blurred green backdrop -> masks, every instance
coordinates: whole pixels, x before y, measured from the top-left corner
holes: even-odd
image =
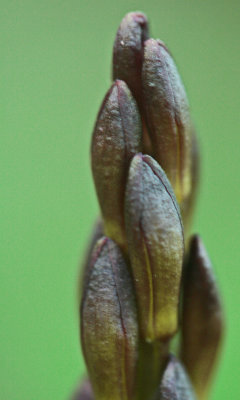
[[[0,398],[10,400],[39,400],[66,399],[84,370],[79,344],[76,287],[79,260],[83,255],[88,235],[98,210],[89,163],[89,149],[91,133],[99,105],[110,83],[110,64],[114,36],[121,19],[127,11],[142,10],[148,15],[153,36],[164,40],[174,55],[187,89],[202,148],[202,183],[194,229],[201,233],[213,261],[224,300],[227,319],[227,332],[224,350],[211,398],[216,400],[240,398],[239,378],[240,336],[239,307],[240,296],[239,207],[240,186],[239,181],[239,153],[240,139],[239,130],[240,82],[239,19],[240,3],[236,1],[141,0],[137,1],[77,0],[0,0],[0,53],[1,199],[1,219],[0,338]]]

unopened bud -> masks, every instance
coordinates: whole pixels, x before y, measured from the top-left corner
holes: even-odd
[[[141,148],[141,123],[136,103],[131,94],[126,84],[122,81],[117,80],[111,87],[104,100],[97,119],[92,141],[92,169],[97,193],[103,217],[105,233],[118,243],[121,247],[125,247],[124,218],[124,195],[127,176],[130,160]]]
[[[164,170],[173,187],[176,195],[177,201],[181,204],[184,198],[189,195],[191,188],[190,176],[191,162],[191,128],[188,103],[185,90],[175,64],[165,45],[159,40],[150,39],[145,42],[142,76],[143,102],[144,111],[149,133],[153,144],[153,156],[159,163]]]
[[[147,129],[143,113],[142,100],[142,68],[144,49],[144,42],[149,38],[148,25],[148,21],[145,15],[140,12],[131,12],[124,17],[117,32],[114,44],[113,55],[113,79],[121,79],[126,82],[136,100],[141,113],[143,134],[143,149],[146,154],[152,154],[152,146]]]
[[[196,400],[196,398],[190,381],[184,368],[178,360],[172,355],[171,355],[168,362],[162,377],[161,383],[153,400]]]
[[[141,328],[143,337],[149,342],[157,339],[166,340],[176,332],[178,324],[178,314],[179,294],[183,257],[184,246],[183,231],[180,214],[172,188],[164,172],[155,160],[150,157],[139,154],[133,158],[130,168],[126,191],[125,208],[125,215],[129,253],[140,315]]]
[[[201,240],[198,236],[194,236],[191,241],[189,258],[184,272],[182,338],[181,351],[181,358],[192,380],[196,392],[200,399],[204,399],[213,370],[223,333],[223,316],[221,303],[212,268],[208,256]]]
[[[94,396],[90,382],[87,379],[81,383],[77,389],[74,394],[71,398],[71,400],[94,400]]]
[[[137,12],[131,12],[124,17],[117,32],[114,45],[113,58],[113,79],[120,79],[126,82],[139,104],[141,101],[141,78],[143,55],[143,42],[148,39],[148,22],[146,17],[143,13]]]
[[[120,251],[117,245],[111,240],[105,237],[99,240],[93,252],[91,270],[86,285],[82,301],[81,310],[81,338],[84,355],[89,375],[96,399],[103,400],[134,399],[134,390],[136,390],[136,366],[138,350],[138,329],[135,303],[134,299],[132,283],[128,270]]]

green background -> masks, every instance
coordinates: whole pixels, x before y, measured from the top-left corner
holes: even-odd
[[[1,130],[0,161],[1,191],[0,294],[0,398],[4,400],[39,400],[66,399],[84,370],[79,343],[76,286],[80,259],[83,255],[88,235],[98,210],[89,163],[89,149],[91,133],[100,103],[110,84],[110,64],[114,36],[121,19],[127,11],[142,10],[147,14],[151,24],[152,36],[162,38],[173,53],[188,92],[194,120],[197,128],[202,151],[202,179],[194,231],[200,232],[212,259],[224,301],[227,324],[225,344],[211,399],[240,399],[239,376],[240,338],[239,305],[240,300],[239,203],[240,190],[239,173],[239,96],[240,90],[239,69],[240,65],[239,34],[240,2],[236,1],[141,0],[137,1],[65,0],[0,1],[0,124]]]

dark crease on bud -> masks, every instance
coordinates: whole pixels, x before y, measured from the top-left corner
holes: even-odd
[[[155,160],[150,157],[139,154],[133,158],[130,168],[126,191],[125,204],[125,215],[128,245],[129,253],[140,315],[140,324],[143,337],[150,342],[156,339],[167,340],[176,332],[178,324],[178,313],[179,293],[184,247],[183,229],[179,209],[171,186],[164,172]]]
[[[136,307],[131,278],[124,260],[118,247],[113,241],[105,237],[99,240],[94,250],[91,265],[91,272],[87,281],[81,305],[81,337],[83,350],[86,363],[96,399],[105,400],[129,400],[135,398],[134,390],[136,390],[136,366],[138,350],[138,333]]]
[[[141,92],[141,77],[143,54],[143,42],[148,39],[148,22],[146,17],[143,13],[137,12],[133,12],[127,14],[123,19],[117,32],[114,45],[113,58],[113,79],[120,79],[126,82],[139,104],[140,104]]]
[[[181,350],[181,358],[191,378],[197,394],[200,399],[204,398],[207,390],[221,342],[223,331],[223,315],[221,303],[212,268],[206,251],[200,238],[196,234],[191,241],[189,258],[184,273],[183,302],[182,339]]]
[[[153,400],[196,400],[196,398],[191,384],[186,372],[184,368],[178,360],[172,355],[171,355],[168,362],[162,377],[161,383]]]
[[[188,195],[191,189],[190,181],[191,159],[191,131],[188,102],[185,90],[175,64],[171,56],[163,43],[159,40],[150,39],[145,42],[144,56],[142,74],[143,102],[144,112],[150,136],[153,144],[154,156],[166,173],[172,185],[179,203]]]
[[[94,400],[94,396],[90,382],[87,379],[81,383],[77,389],[74,394],[71,398],[71,400]]]
[[[97,193],[104,221],[105,234],[113,239],[124,249],[125,244],[124,221],[124,195],[127,176],[130,160],[141,148],[141,141],[142,137],[140,116],[139,115],[136,103],[127,86],[123,81],[117,80],[111,87],[104,100],[98,116],[94,131],[92,142],[92,169]]]

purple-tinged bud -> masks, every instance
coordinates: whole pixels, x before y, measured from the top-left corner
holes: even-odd
[[[129,400],[134,398],[134,392],[136,389],[136,378],[138,350],[138,329],[136,307],[133,291],[132,282],[126,265],[118,246],[111,240],[105,237],[99,240],[95,247],[92,258],[91,267],[91,271],[86,282],[84,293],[81,306],[81,334],[82,346],[89,375],[96,399],[102,400],[123,399]]]
[[[94,400],[94,396],[92,388],[90,383],[87,379],[81,383],[71,398],[71,400]]]
[[[167,364],[164,372],[162,378],[161,383],[153,400],[196,400],[196,398],[190,381],[184,368],[178,360],[172,355],[171,355]]]
[[[141,122],[136,103],[127,86],[123,81],[117,80],[111,87],[104,100],[98,116],[94,131],[92,142],[92,169],[97,193],[103,217],[105,234],[113,239],[123,248],[125,247],[124,214],[124,196],[125,188],[130,161],[135,154],[140,151],[142,135],[141,128]]]
[[[140,12],[131,12],[124,17],[120,25],[116,35],[113,53],[113,79],[120,79],[126,82],[134,96],[139,104],[141,103],[141,78],[143,55],[143,42],[149,38],[148,29],[148,22],[146,16]]]
[[[178,314],[179,294],[184,248],[183,228],[180,214],[172,188],[164,172],[155,160],[148,156],[138,154],[132,160],[127,184],[125,202],[125,216],[129,254],[134,281],[140,316],[140,326],[143,337],[150,342],[156,339],[167,340],[176,332],[178,324]]]
[[[191,190],[190,172],[191,168],[191,124],[189,114],[189,107],[185,90],[175,64],[165,45],[159,40],[150,39],[145,42],[144,49],[144,56],[142,73],[143,105],[144,111],[149,133],[153,146],[153,156],[159,163],[164,170],[173,187],[178,202],[181,204],[184,198],[188,196]]]
[[[137,102],[141,114],[143,130],[143,146],[145,154],[152,154],[152,145],[151,143],[142,111],[142,68],[144,49],[144,43],[149,37],[147,16],[140,12],[131,12],[124,17],[117,32],[114,44],[113,55],[113,79],[121,79],[126,82]]]
[[[193,383],[196,393],[200,399],[204,398],[208,387],[223,335],[223,316],[222,307],[212,268],[206,251],[200,238],[196,235],[191,240],[189,257],[184,274],[183,299],[182,341],[181,346],[181,358]]]

